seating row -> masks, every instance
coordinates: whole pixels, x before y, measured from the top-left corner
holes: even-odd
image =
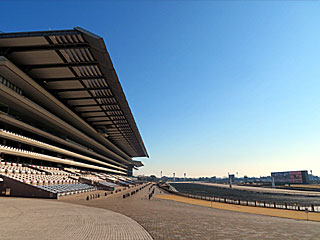
[[[97,190],[97,187],[89,184],[81,183],[80,181],[87,182],[82,179],[90,180],[93,182],[98,182],[102,185],[109,187],[128,186],[136,184],[131,178],[127,177],[108,173],[87,171],[80,170],[73,168],[63,168],[33,165],[10,162],[0,159],[0,175],[4,176],[23,183],[33,185],[33,186],[50,192],[59,195],[59,196],[80,193]],[[39,154],[23,150],[0,145],[1,148],[6,149],[11,149],[20,152],[27,152],[33,155],[42,155]]]
[[[24,166],[21,164],[14,163],[8,162],[0,162],[0,172],[3,173],[12,173],[29,174],[46,174],[44,173],[36,170],[26,166]]]
[[[91,191],[97,190],[97,188],[89,185],[87,184],[80,183],[77,183],[73,184],[55,185],[40,186],[36,186],[39,188],[53,193],[57,193],[60,195],[65,195],[81,193]]]
[[[111,164],[86,156],[55,146],[27,137],[2,129],[0,129],[0,137],[4,137],[12,140],[24,143],[29,145],[34,146],[54,152],[62,154],[68,156],[79,158],[84,160],[101,164],[105,166],[114,168],[119,170],[114,170],[114,172],[125,171],[127,170],[122,167],[121,167]],[[33,154],[38,155],[35,153],[19,149],[12,148],[10,147],[6,147],[10,150],[14,150],[13,151],[17,150],[23,153]]]
[[[114,183],[106,182],[104,181],[99,183],[107,187],[116,187],[120,186]]]
[[[18,181],[23,182],[28,184],[37,185],[41,185],[60,184],[73,183],[77,183],[78,181],[64,176],[54,175],[42,175],[14,174],[4,174],[4,176],[14,179]]]
[[[58,168],[53,167],[39,166],[32,165],[32,167],[36,168],[43,171],[53,175],[72,175],[72,174]]]

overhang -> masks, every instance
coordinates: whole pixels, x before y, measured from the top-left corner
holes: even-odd
[[[145,165],[140,161],[134,160],[132,160],[132,161],[133,165],[136,167],[141,167]]]
[[[59,100],[63,103],[91,126],[131,157],[149,157],[117,76],[104,42],[102,38],[81,28],[77,27],[72,30],[33,32],[11,33],[0,33],[0,54],[7,58]]]

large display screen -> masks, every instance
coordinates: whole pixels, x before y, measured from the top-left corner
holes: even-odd
[[[271,173],[271,177],[273,177],[275,182],[278,183],[296,183],[300,184],[304,183],[308,183],[308,175],[307,171],[289,171],[287,172],[275,172]]]

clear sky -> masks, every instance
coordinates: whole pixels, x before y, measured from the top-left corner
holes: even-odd
[[[103,37],[150,155],[150,159],[142,159],[145,165],[137,174],[151,174],[172,176],[173,171],[178,176],[183,176],[184,171],[189,176],[226,176],[228,172],[251,176],[270,175],[270,171],[295,170],[311,170],[320,176],[320,2],[316,1],[133,1],[21,1],[1,1],[0,28],[3,32],[70,29],[76,26],[80,26]]]

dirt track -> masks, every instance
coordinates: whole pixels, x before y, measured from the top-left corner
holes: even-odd
[[[281,204],[287,203],[290,204],[310,205],[312,204],[316,205],[320,205],[320,197],[312,196],[294,195],[288,194],[256,192],[236,189],[222,188],[214,186],[203,185],[190,183],[169,183],[174,187],[180,192],[206,196],[212,196],[224,198],[245,200],[267,202],[273,203],[274,202]]]

